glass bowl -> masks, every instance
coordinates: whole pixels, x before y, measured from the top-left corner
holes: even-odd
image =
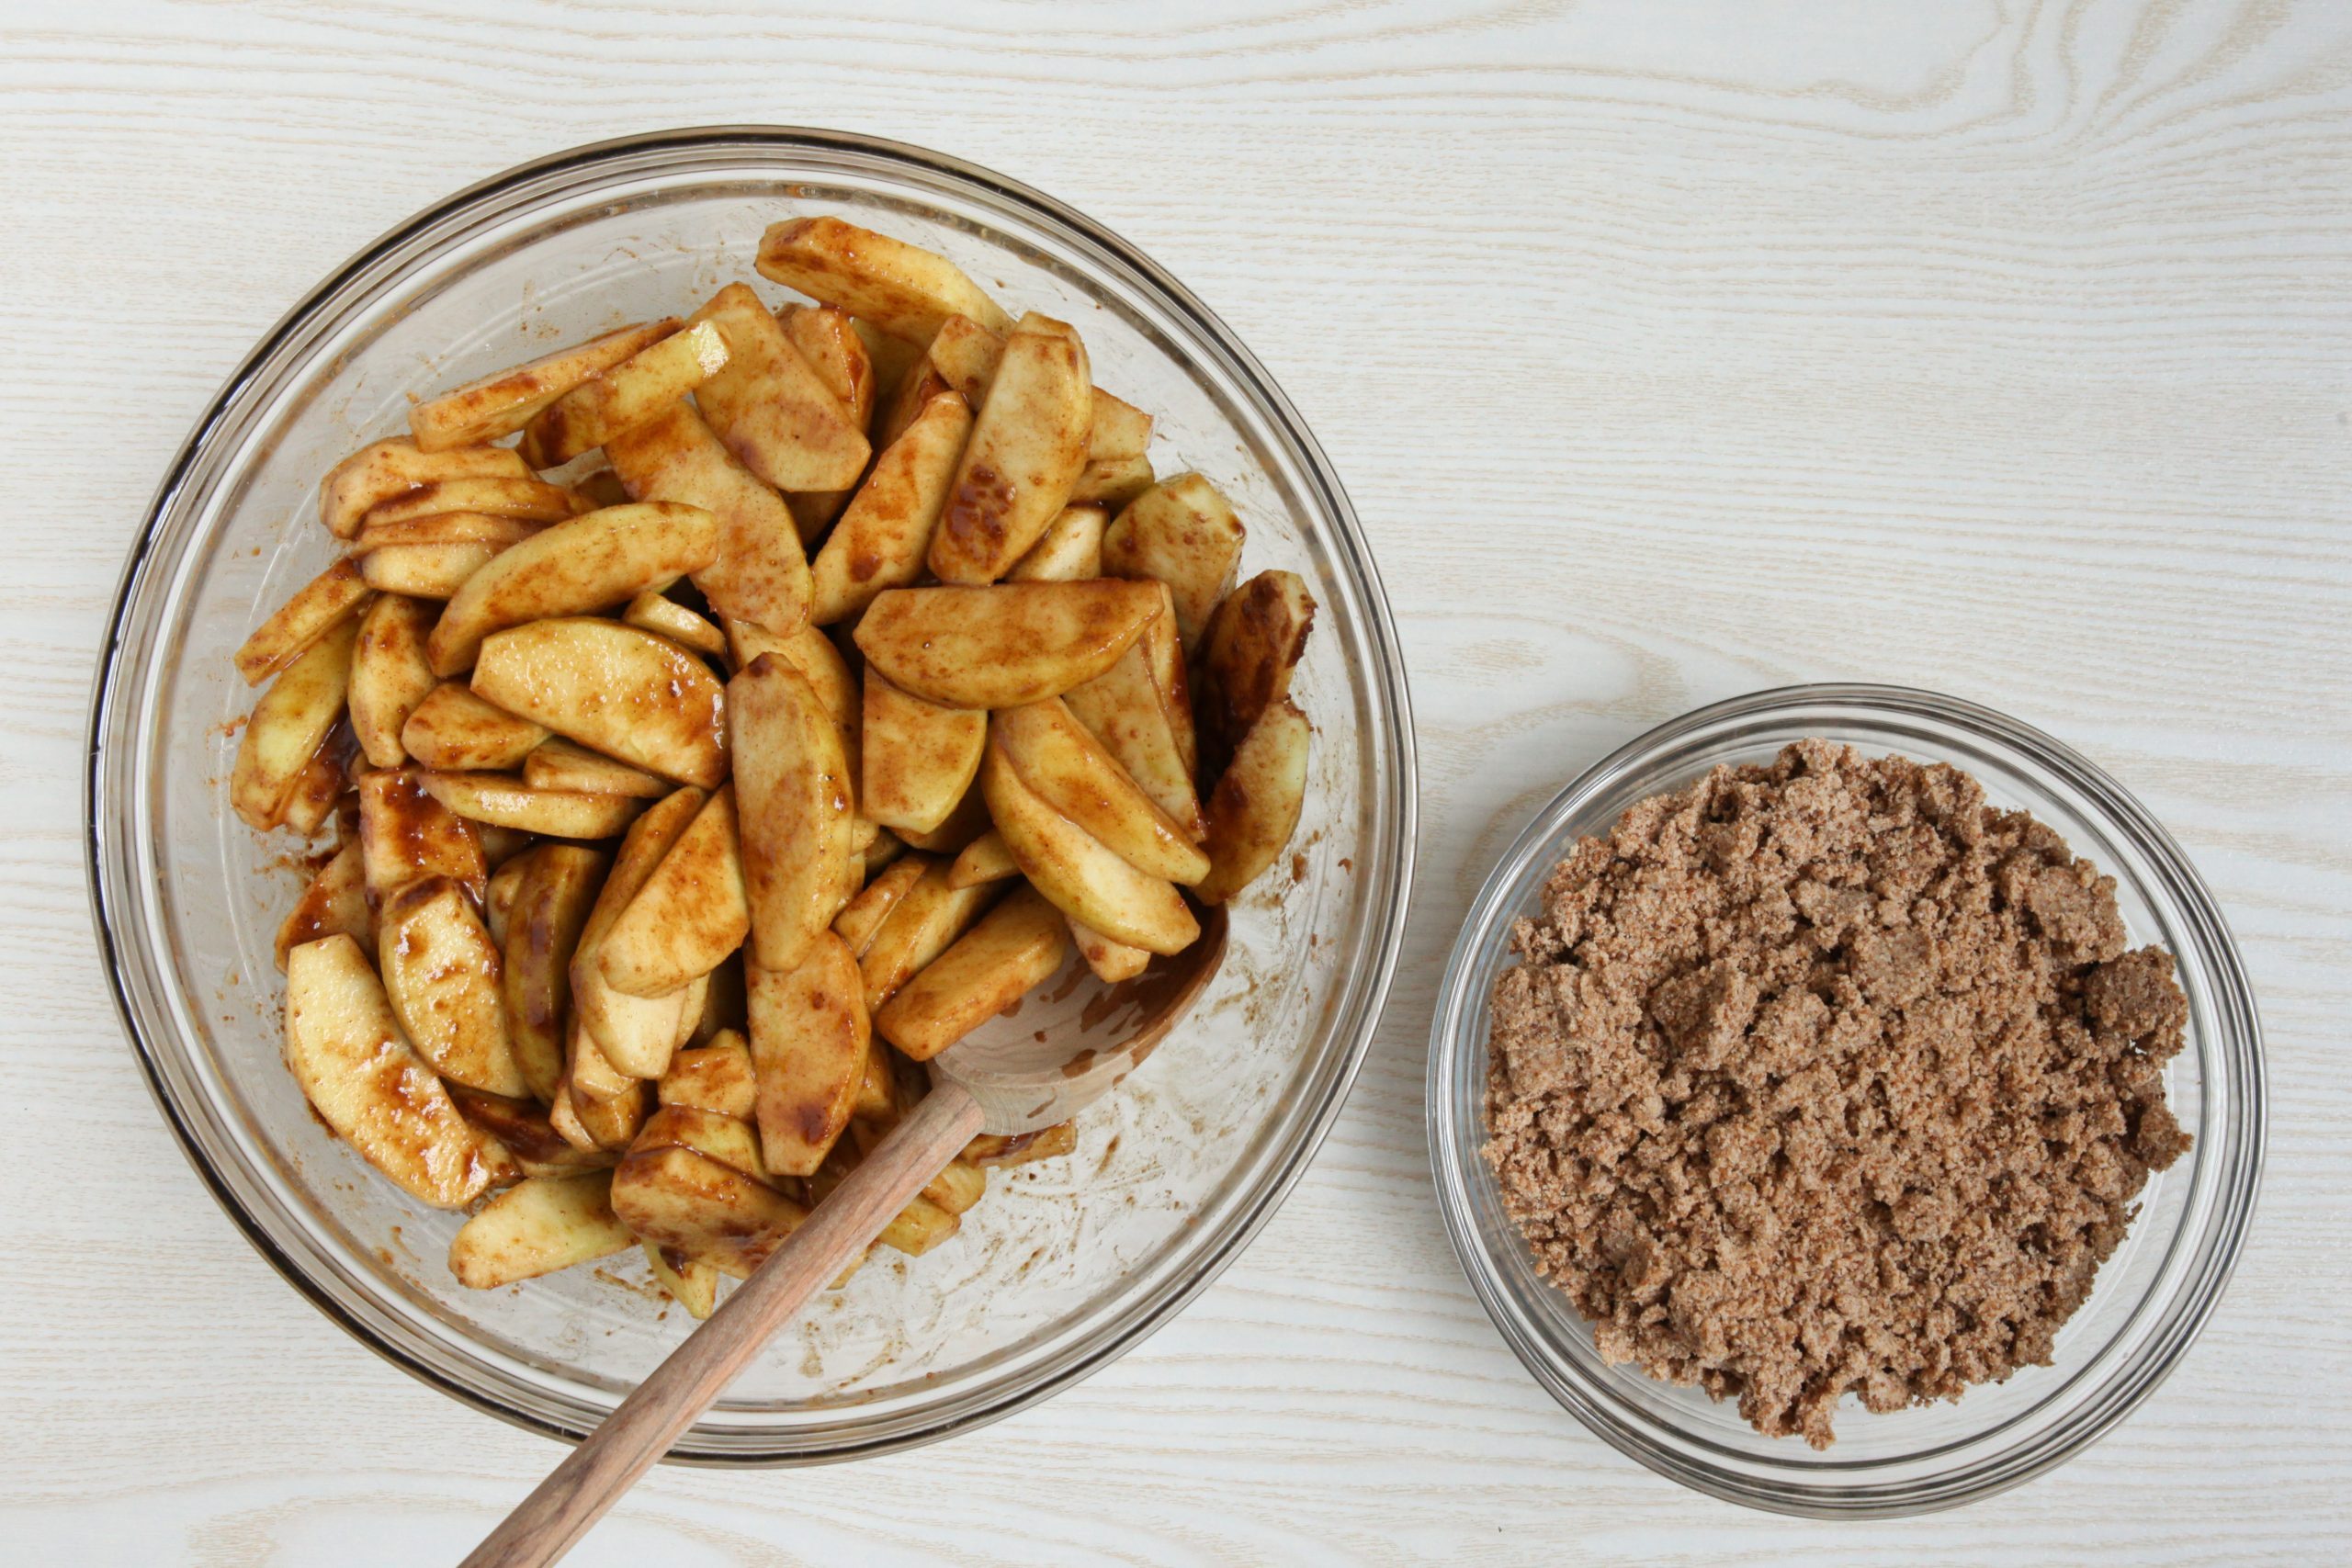
[[[443,1260],[459,1217],[421,1208],[378,1177],[313,1119],[282,1062],[274,929],[301,884],[297,844],[250,833],[226,807],[236,722],[253,703],[229,656],[258,619],[332,558],[314,515],[319,476],[362,441],[403,429],[408,400],[626,321],[690,309],[728,281],[748,279],[762,230],[784,215],[836,214],[944,251],[1012,307],[1040,309],[1082,327],[1099,380],[1159,416],[1151,456],[1163,473],[1198,468],[1229,493],[1250,529],[1243,567],[1299,571],[1322,607],[1295,688],[1317,731],[1309,800],[1278,903],[1263,887],[1236,904],[1227,960],[1200,1006],[1121,1093],[1084,1115],[1075,1156],[1000,1175],[956,1239],[918,1261],[886,1253],[778,1339],[679,1446],[681,1459],[782,1464],[876,1452],[934,1438],[1007,1414],[1105,1365],[1203,1290],[1268,1218],[1324,1136],[1363,1059],[1401,942],[1415,827],[1412,733],[1398,645],[1363,537],[1329,463],[1257,362],[1193,296],[1118,237],[1034,189],[935,152],[824,131],[745,126],[663,133],[595,145],[527,164],[452,197],[371,244],[280,321],[225,386],[174,461],[127,567],[96,681],[86,799],[95,917],[130,1041],[192,1162],[254,1245],[330,1317],[398,1365],[483,1410],[559,1437],[589,1430],[692,1326],[657,1298],[634,1254],[492,1292],[458,1287]]]
[[[1958,699],[1891,686],[1808,685],[1765,692],[1706,707],[1649,732],[1587,771],[1543,809],[1494,869],[1471,908],[1442,980],[1430,1040],[1427,1114],[1438,1196],[1453,1246],[1482,1304],[1527,1369],[1571,1414],[1628,1455],[1704,1493],[1760,1508],[1815,1517],[1901,1515],[1961,1505],[2018,1483],[2080,1451],[2143,1400],[2177,1361],[2216,1303],[2242,1245],[2256,1197],[2264,1146],[2265,1097],[2258,1024],[2244,966],[2213,898],[2165,829],[2115,782],[2070,749],[2020,723]],[[2186,1158],[2151,1179],[2126,1241],[2101,1269],[2091,1296],[2057,1337],[2054,1364],[1970,1390],[1961,1401],[1872,1416],[1850,1394],[1838,1410],[1836,1446],[1817,1453],[1797,1438],[1763,1438],[1739,1418],[1736,1406],[1600,1360],[1590,1328],[1566,1295],[1541,1277],[1484,1158],[1488,1002],[1497,976],[1514,961],[1506,945],[1512,920],[1538,912],[1543,881],[1578,837],[1606,833],[1627,806],[1691,782],[1716,765],[1768,761],[1787,743],[1810,736],[1958,767],[1980,779],[1992,805],[2028,810],[2113,878],[2132,943],[2160,942],[2174,954],[2190,1010],[2187,1045],[2166,1074],[2170,1104],[2196,1142]]]

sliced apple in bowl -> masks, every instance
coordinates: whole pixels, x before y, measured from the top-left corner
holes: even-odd
[[[1023,875],[1064,913],[1117,942],[1164,955],[1181,952],[1199,936],[1198,922],[1171,881],[1144,874],[1042,799],[1023,782],[1000,741],[992,739],[979,777],[990,817]]]
[[[723,691],[702,660],[669,639],[608,619],[561,616],[498,631],[482,643],[470,684],[486,700],[599,752],[657,773],[710,789],[724,782],[727,767]]]
[[[336,934],[294,948],[288,956],[286,1058],[304,1093],[332,1130],[400,1188],[435,1208],[459,1208],[481,1193],[490,1177],[476,1131],[460,1116],[435,1072],[402,1034],[377,974],[350,936]]]
[[[858,626],[854,641],[871,664],[897,685],[921,697],[951,707],[995,709],[1053,697],[1104,672],[1133,645],[1163,605],[1158,584],[1097,580],[896,589],[877,596]]]
[[[1023,782],[1046,805],[1072,821],[1144,874],[1184,884],[1196,883],[1209,872],[1209,859],[1192,840],[1184,826],[1160,809],[1096,738],[1076,719],[1058,698],[999,712],[990,718],[990,732]]]

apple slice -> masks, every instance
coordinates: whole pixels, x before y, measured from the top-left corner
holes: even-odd
[[[1207,632],[1202,664],[1204,681],[1200,705],[1227,747],[1238,746],[1263,711],[1286,697],[1317,608],[1301,578],[1290,571],[1270,570],[1260,573],[1229,594],[1218,607]]]
[[[928,361],[947,382],[975,408],[982,404],[995,378],[1004,352],[1004,334],[989,329],[968,316],[957,315],[942,321],[925,349]]]
[[[1153,416],[1135,405],[1097,388],[1093,394],[1088,451],[1089,465],[1141,460],[1148,451],[1155,423]]]
[[[1211,482],[1197,473],[1183,473],[1157,485],[1127,505],[1103,536],[1102,559],[1104,570],[1112,576],[1163,581],[1172,590],[1178,628],[1186,649],[1198,648],[1211,615],[1227,593],[1242,552],[1247,533],[1228,501]]]
[[[1195,888],[1195,895],[1206,905],[1225,903],[1252,882],[1272,864],[1294,835],[1302,812],[1311,742],[1311,728],[1298,706],[1283,697],[1262,710],[1212,793],[1208,807],[1208,831],[1205,845],[1213,868]]]
[[[288,957],[286,1058],[307,1099],[336,1134],[403,1190],[436,1208],[460,1208],[481,1193],[490,1176],[476,1133],[457,1111],[435,1072],[401,1033],[383,987],[358,946],[348,935],[335,934],[293,948]]]
[[[847,771],[853,818],[851,831],[853,852],[862,856],[876,840],[881,829],[859,811],[858,796],[862,784],[862,695],[858,679],[830,637],[812,625],[782,637],[742,623],[731,621],[727,628],[738,671],[747,667],[763,653],[775,652],[806,678],[835,726]]]
[[[502,1004],[502,957],[473,906],[452,879],[432,876],[406,886],[381,908],[379,948],[383,985],[394,1013],[409,1039],[443,1077],[491,1093],[517,1098],[530,1091],[511,1051]]]
[[[532,853],[509,912],[506,939],[502,945],[502,995],[510,1049],[532,1095],[552,1102],[565,1070],[565,1023],[571,1002],[570,964],[610,863],[604,853],[577,845],[546,845]]]
[[[732,284],[722,289],[694,319],[715,325],[727,341],[729,362],[702,385],[695,397],[701,412],[738,460],[764,481],[782,491],[825,491],[855,485],[872,452],[864,432],[787,338],[783,327],[747,285]]]
[[[791,514],[781,496],[735,458],[692,403],[678,401],[634,430],[615,436],[605,444],[606,455],[629,496],[638,502],[672,502],[701,507],[718,519],[718,558],[693,576],[696,586],[720,615],[748,620],[782,634],[808,619],[809,566]]]
[[[488,868],[480,841],[471,827],[424,790],[420,770],[410,768],[372,773],[358,780],[359,833],[364,877],[369,901],[379,910],[402,886],[433,876],[449,876],[480,898],[485,888]]]
[[[632,1233],[647,1242],[723,1265],[752,1266],[808,1217],[808,1209],[750,1175],[692,1147],[672,1145],[628,1155],[615,1172],[612,1193],[613,1209]]]
[[[699,659],[665,638],[608,620],[577,617],[543,620],[497,632],[482,643],[470,682],[477,695],[584,745],[649,771],[708,788],[723,783],[727,771],[724,695],[718,682]]]
[[[899,1116],[899,1091],[895,1066],[896,1055],[883,1039],[876,1038],[872,1041],[853,1108],[853,1126],[862,1121],[887,1127],[894,1124]]]
[[[929,400],[882,453],[811,564],[811,618],[820,626],[856,617],[884,590],[910,583],[922,575],[938,519],[972,427],[972,415],[961,397],[944,390]]]
[[[542,741],[522,760],[524,782],[532,788],[658,799],[670,794],[675,786],[668,781],[646,772],[612,760],[560,738],[552,737]]]
[[[660,998],[641,998],[616,989],[603,974],[601,949],[605,938],[677,839],[702,810],[708,796],[689,786],[656,803],[630,826],[573,951],[569,971],[574,1019],[607,1065],[625,1076],[653,1079],[665,1070],[677,1045],[689,1034],[703,998],[690,987]],[[590,1093],[610,1086],[591,1082]]]
[[[1046,807],[1066,818],[1145,874],[1188,885],[1199,881],[1209,870],[1209,859],[1190,839],[1186,828],[1159,808],[1095,737],[1077,720],[1059,698],[995,713],[989,720],[991,735],[1024,784]]]
[[[535,789],[516,783],[510,774],[498,773],[427,771],[420,780],[425,791],[463,818],[552,838],[594,840],[621,833],[642,807],[633,797]]]
[[[500,1193],[459,1228],[450,1247],[447,1263],[460,1284],[476,1289],[492,1289],[613,1255],[635,1245],[637,1240],[615,1214],[610,1201],[612,1172],[599,1170],[573,1176],[531,1178]]]
[[[856,887],[851,774],[834,721],[808,679],[775,653],[763,653],[729,682],[728,705],[732,738],[743,870],[750,913],[752,962],[778,971],[795,969]]]
[[[1005,338],[960,315],[944,321],[925,351],[931,364],[974,408],[982,405],[993,382],[1004,355]],[[1150,414],[1097,387],[1092,389],[1087,448],[1088,462],[1141,459],[1148,448],[1154,423]]]
[[[256,705],[243,732],[232,770],[230,795],[236,815],[259,832],[276,826],[282,804],[344,711],[358,622],[347,619],[328,630],[285,669]]]
[[[829,217],[787,220],[771,226],[763,236],[755,264],[760,275],[912,343],[928,344],[949,316],[962,314],[995,333],[1009,330],[1012,320],[959,267],[932,251]]]
[[[605,935],[597,959],[603,976],[616,989],[639,997],[665,997],[712,970],[743,944],[752,924],[738,837],[735,793],[731,784],[715,792],[676,838]]]
[[[1136,977],[1147,968],[1153,955],[1146,950],[1119,943],[1079,921],[1070,920],[1069,932],[1088,967],[1105,984],[1115,984]]]
[[[549,1126],[565,1144],[584,1159],[594,1160],[607,1153],[615,1154],[615,1159],[603,1164],[616,1164],[619,1151],[607,1151],[602,1148],[579,1122],[568,1072],[548,1111]],[[591,1168],[604,1168],[602,1164]]]
[[[876,597],[855,630],[855,641],[873,667],[906,691],[947,706],[994,709],[1045,700],[1103,673],[1139,637],[1162,604],[1158,585],[1102,580],[1080,582],[1039,582],[894,589]]]
[[[656,1089],[661,1105],[695,1107],[749,1122],[756,1113],[757,1083],[751,1052],[743,1035],[731,1028],[718,1032],[709,1044],[678,1052]]]
[[[626,1153],[639,1134],[650,1113],[646,1083],[632,1080],[614,1094],[603,1096],[589,1094],[574,1083],[567,1093],[574,1125],[587,1139],[590,1146],[598,1150]]]
[[[575,1019],[567,1054],[567,1081],[577,1105],[619,1096],[638,1086],[641,1080],[614,1064],[585,1026],[584,1021]]]
[[[602,509],[554,525],[504,551],[468,581],[446,607],[430,637],[429,651],[435,671],[450,676],[473,664],[485,637],[524,623],[605,609],[708,566],[717,558],[719,529],[713,514],[698,507],[663,501]]]
[[[691,1258],[674,1249],[663,1247],[649,1241],[641,1244],[650,1271],[658,1283],[695,1320],[707,1319],[715,1309],[718,1269],[708,1261]]]
[[[482,904],[481,916],[493,945],[503,954],[514,903],[535,859],[534,852],[527,851],[514,856],[492,871],[488,882]]]
[[[959,1157],[948,1164],[922,1190],[922,1196],[949,1213],[959,1215],[967,1213],[985,1196],[988,1181],[987,1171]]]
[[[1072,487],[1069,498],[1071,504],[1096,504],[1121,509],[1149,490],[1157,480],[1154,467],[1148,457],[1139,455],[1130,457],[1091,459]]]
[[[504,546],[484,543],[456,542],[450,543],[388,545],[369,549],[359,558],[362,577],[374,591],[444,602],[457,593],[469,577],[492,561]]]
[[[979,777],[989,815],[1027,879],[1062,911],[1115,941],[1162,954],[1180,953],[1199,936],[1198,923],[1170,881],[1144,874],[1064,816],[1049,807],[1023,783],[1000,741],[992,738]]]
[[[989,725],[989,716],[981,710],[947,707],[908,694],[876,672],[869,671],[864,684],[862,739],[863,784],[859,798],[865,815],[886,827],[924,833],[937,828],[952,812],[975,778]]]
[[[854,957],[863,959],[888,914],[933,863],[926,857],[916,853],[896,861],[873,878],[843,908],[832,924],[832,931],[848,944]]]
[[[342,726],[333,727],[280,803],[276,825],[291,830],[305,840],[315,835],[347,791],[347,779],[343,755],[348,749],[347,729]]]
[[[804,1177],[814,1173],[849,1122],[870,1050],[871,1030],[857,962],[839,935],[820,932],[798,968],[782,974],[754,964],[749,967],[750,1045],[757,1083],[756,1113],[766,1169],[777,1175]]]
[[[520,450],[534,468],[553,469],[605,444],[609,439],[643,423],[707,381],[727,363],[728,346],[714,324],[703,321],[654,343],[626,360],[565,393],[530,420]]]
[[[1089,580],[1102,577],[1102,545],[1109,513],[1101,506],[1072,505],[1065,507],[1038,540],[1006,573],[1005,581],[1062,581]]]
[[[945,582],[975,584],[995,581],[1033,546],[1061,511],[1085,463],[1091,414],[1090,370],[1085,348],[1067,324],[1031,313],[1006,340],[1002,358],[975,423],[926,558],[932,572]]]
[[[947,863],[934,860],[925,863],[922,874],[890,908],[861,956],[861,976],[868,1012],[876,1012],[904,985],[947,949],[976,922],[1001,890],[990,885],[958,889],[949,886]]]
[[[1019,870],[1001,835],[991,829],[967,845],[957,854],[949,870],[948,882],[952,888],[960,889],[978,886],[1020,875]]]
[[[362,518],[360,536],[451,516],[510,525],[543,525],[569,519],[583,508],[580,498],[565,487],[530,477],[491,475],[451,477],[436,479],[379,502]],[[476,537],[497,543],[495,533],[481,533],[479,522],[474,532],[422,532],[396,542],[431,542],[437,539]]]
[[[723,631],[709,620],[658,592],[647,591],[631,599],[622,615],[623,623],[666,637],[705,656],[725,657],[729,646]]]
[[[875,1027],[910,1059],[926,1062],[987,1020],[1006,1010],[1060,968],[1069,947],[1068,928],[1062,914],[1033,887],[1023,886],[996,906],[967,933],[899,990],[875,1017]]]
[[[981,1134],[967,1145],[961,1158],[984,1171],[1021,1165],[1074,1153],[1078,1142],[1073,1122],[1063,1121],[1028,1134]]]
[[[1198,778],[1200,772],[1198,743],[1187,660],[1173,610],[1173,591],[1162,582],[1163,612],[1148,626],[1132,652],[1139,652],[1151,676],[1152,685],[1189,780]]]
[[[835,307],[786,303],[775,312],[787,337],[861,432],[870,431],[877,395],[872,359],[851,318]],[[797,492],[786,497],[803,540],[811,547],[839,514],[853,492],[846,487],[826,491]]]
[[[681,328],[674,318],[628,327],[488,376],[412,407],[409,423],[416,447],[427,453],[492,441],[520,430],[542,409],[583,382],[620,364]]]
[[[689,1148],[763,1182],[769,1178],[762,1161],[758,1134],[750,1121],[697,1107],[662,1104],[650,1114],[629,1148],[630,1155],[649,1153],[666,1148]]]
[[[336,465],[321,481],[319,512],[322,524],[336,537],[347,539],[357,534],[364,515],[379,502],[425,484],[459,477],[503,477],[526,480],[534,477],[517,453],[508,449],[486,446],[461,446],[430,453],[421,451],[411,439],[401,437],[373,442]]]
[[[359,562],[363,581],[368,577],[365,558],[375,552],[391,551],[376,570],[380,576],[390,573],[390,562],[402,562],[399,575],[424,576],[426,569],[414,563],[469,559],[487,551],[492,555],[536,536],[548,525],[480,512],[452,511],[366,526],[348,547]],[[462,549],[428,549],[424,547],[469,547]],[[435,599],[447,599],[448,592],[433,594]]]
[[[375,919],[366,897],[366,886],[358,840],[351,838],[316,873],[279,928],[275,943],[276,965],[284,972],[289,953],[294,947],[334,934],[349,934],[366,953],[373,952]]]
[[[790,302],[777,308],[775,314],[788,339],[808,362],[861,430],[871,423],[877,399],[876,377],[871,355],[851,316],[837,307]]]
[[[232,657],[236,669],[249,686],[281,671],[332,628],[362,611],[373,596],[354,561],[343,557],[299,590],[250,636]]]
[[[1062,699],[1073,716],[1102,742],[1155,805],[1197,842],[1204,829],[1192,769],[1170,718],[1174,706],[1158,688],[1146,650],[1140,645],[1128,649],[1107,672],[1069,691]]]
[[[389,593],[377,598],[361,617],[353,654],[347,697],[352,730],[369,763],[381,768],[398,767],[409,759],[401,739],[402,726],[436,683],[424,649],[436,611],[429,603]]]
[[[550,734],[545,727],[509,713],[478,696],[462,681],[444,681],[431,688],[408,714],[399,732],[399,742],[408,756],[426,767],[445,771],[504,771],[522,763]]]

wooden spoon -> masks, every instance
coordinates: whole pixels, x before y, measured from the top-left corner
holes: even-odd
[[[558,1561],[682,1435],[805,1302],[860,1257],[892,1218],[981,1133],[1019,1135],[1067,1119],[1114,1088],[1148,1055],[1193,1003],[1225,955],[1226,922],[1220,908],[1204,915],[1202,937],[1182,953],[1158,961],[1136,979],[1103,987],[1077,957],[1009,1018],[992,1021],[929,1063],[933,1088],[796,1231],[474,1550],[465,1568],[536,1568]]]

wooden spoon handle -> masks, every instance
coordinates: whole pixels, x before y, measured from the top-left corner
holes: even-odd
[[[758,1350],[814,1293],[837,1276],[982,1128],[982,1111],[968,1091],[948,1083],[929,1093],[785,1242],[584,1440],[465,1560],[466,1568],[539,1568],[560,1558],[716,1399]]]

